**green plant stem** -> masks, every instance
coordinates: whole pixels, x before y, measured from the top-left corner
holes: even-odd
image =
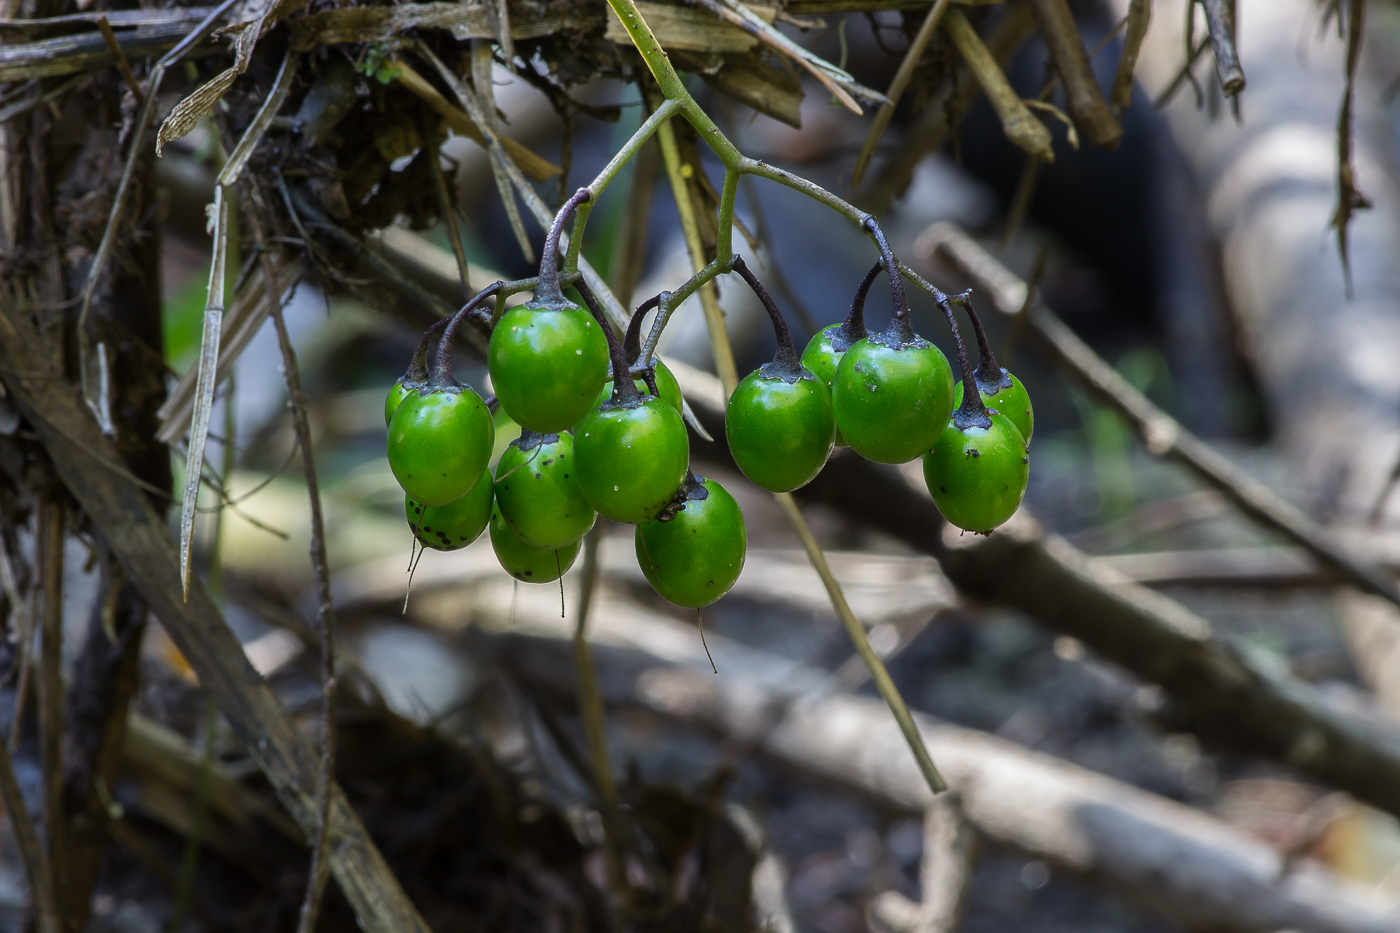
[[[708,266],[693,203],[683,170],[678,146],[673,127],[668,123],[659,128],[658,135],[667,176],[670,182],[682,229],[693,267],[698,274],[707,271]],[[711,282],[702,282],[698,287],[717,372],[727,393],[732,392],[739,380],[716,289]],[[672,295],[673,308],[679,304]],[[648,344],[652,343],[649,335]]]
[[[604,168],[587,187],[591,194],[591,199],[577,208],[564,268],[569,273],[576,273],[578,256],[581,248],[583,232],[592,209],[602,194],[626,165],[659,128],[664,123],[682,108],[680,102],[668,99],[662,103],[617,152]]]
[[[775,498],[797,533],[810,561],[820,576],[858,654],[867,666],[875,686],[896,720],[913,753],[920,770],[933,793],[937,794],[947,789],[947,785],[932,760],[906,704],[884,665],[869,642],[865,628],[852,611],[820,548],[790,493],[776,493]]]
[[[601,801],[604,819],[604,851],[608,884],[621,907],[626,911],[630,905],[630,895],[619,847],[619,828],[620,802],[607,748],[604,705],[587,637],[587,624],[599,577],[598,552],[603,530],[601,524],[587,536],[584,543],[584,555],[578,614],[573,643],[578,689],[579,712],[583,724],[594,782]]]

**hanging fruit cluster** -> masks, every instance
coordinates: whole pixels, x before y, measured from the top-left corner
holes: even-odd
[[[585,188],[560,213],[548,236],[533,299],[494,320],[486,358],[496,396],[488,401],[452,376],[451,349],[457,327],[469,317],[492,323],[482,304],[500,291],[500,283],[481,292],[456,315],[430,329],[386,401],[389,464],[405,493],[408,524],[423,547],[451,551],[473,542],[487,529],[501,565],[520,581],[549,584],[570,568],[598,515],[634,526],[637,563],[656,592],[677,605],[701,609],[731,589],[744,565],[747,529],[737,501],[718,482],[692,474],[680,388],[674,377],[641,341],[642,319],[662,302],[659,295],[638,306],[620,343],[585,283],[575,282],[587,309],[567,300],[560,287],[557,244],[563,219],[589,195]],[[870,460],[898,465],[921,457],[928,490],[947,521],[967,531],[987,534],[1014,514],[1026,490],[1033,412],[1024,386],[997,363],[968,296],[937,296],[955,336],[963,380],[957,385],[945,354],[914,332],[899,267],[875,222],[867,226],[883,255],[860,282],[847,319],[816,334],[799,357],[780,309],[741,258],[729,265],[754,290],[772,320],[778,346],[774,359],[743,379],[728,400],[725,434],[736,465],[753,484],[776,493],[796,490],[816,478],[836,446],[847,446]],[[883,268],[891,284],[894,314],[885,332],[868,334],[863,320],[866,293]],[[494,446],[493,408],[497,405],[523,429],[501,457],[493,476],[487,464]],[[974,370],[951,308],[964,307],[976,332],[980,358]],[[440,334],[437,351],[429,368],[429,345]]]

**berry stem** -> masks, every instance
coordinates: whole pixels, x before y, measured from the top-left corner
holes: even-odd
[[[984,388],[992,395],[996,389],[1009,387],[1011,383],[1010,376],[1001,368],[996,360],[980,319],[971,302],[972,289],[968,290],[950,299],[953,303],[960,305],[969,316],[979,345],[979,365],[975,374],[976,383],[980,390]]]
[[[868,216],[862,223],[863,229],[872,236],[878,245],[889,280],[892,294],[893,315],[886,334],[902,345],[912,342],[916,338],[911,319],[908,299],[900,272],[900,266],[881,228],[873,216]]]
[[[990,428],[992,423],[976,381],[975,371],[952,309],[954,300],[940,292],[936,299],[946,315],[957,349],[960,368],[963,380],[963,399],[961,405],[953,414],[952,421],[960,430],[972,427]]]
[[[638,361],[642,349],[641,332],[643,319],[648,312],[658,307],[669,293],[664,292],[647,299],[636,308],[630,320],[623,344],[626,357],[630,366]]]
[[[497,295],[506,283],[498,281],[486,287],[474,296],[456,313],[444,321],[446,325],[434,359],[429,381],[432,388],[442,388],[457,385],[452,369],[451,360],[452,348],[456,332],[462,321],[468,319],[487,299]]]
[[[604,405],[610,407],[632,404],[642,399],[631,378],[626,378],[629,371],[625,359],[622,345],[606,318],[604,311],[584,279],[580,277],[575,286],[584,300],[585,304],[606,337],[614,376],[613,383],[613,395]]]
[[[592,196],[591,190],[585,186],[574,193],[560,208],[550,226],[544,246],[539,269],[539,286],[534,297],[537,303],[548,308],[560,308],[568,305],[563,296],[559,280],[559,263],[558,244],[564,224],[569,215],[577,206],[588,202]]]
[[[429,379],[428,356],[429,348],[432,338],[443,331],[451,319],[446,317],[435,322],[425,332],[416,348],[404,378],[405,384],[426,384]]]
[[[868,334],[864,319],[864,306],[869,289],[884,266],[883,258],[875,263],[860,282],[854,297],[847,317],[835,335],[832,344],[833,348],[843,351]]]
[[[755,293],[770,317],[775,333],[777,348],[772,365],[793,373],[800,373],[801,365],[791,335],[789,327],[776,303],[766,289],[741,258],[736,258],[733,265],[733,271],[737,272]]]

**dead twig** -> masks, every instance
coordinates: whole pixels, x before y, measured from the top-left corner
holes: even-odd
[[[511,228],[515,235],[526,263],[535,264],[534,253],[518,209],[504,161],[506,157],[499,137],[492,71],[493,60],[490,43],[483,40],[473,40],[470,53],[472,81],[479,102],[477,107],[467,109],[473,120],[483,123],[478,128],[491,143],[487,149],[494,179]]]
[[[129,62],[105,14],[97,19],[97,24],[104,40],[114,59],[114,63],[138,105],[144,102],[144,93],[132,70]]]
[[[945,16],[945,29],[962,59],[987,97],[1002,123],[1003,130],[1009,140],[1025,152],[1044,162],[1053,162],[1054,157],[1052,137],[1043,123],[1033,115],[1009,83],[995,57],[960,10],[952,9]]]
[[[1110,149],[1116,147],[1122,135],[1122,129],[1103,98],[1089,63],[1089,58],[1080,39],[1075,21],[1065,0],[1031,0],[1031,5],[1055,67],[1065,88],[1068,109],[1083,136],[1096,146]]]
[[[1199,0],[1206,18],[1210,41],[1216,64],[1216,69],[1221,88],[1226,97],[1236,97],[1245,89],[1246,79],[1240,63],[1236,46],[1235,11],[1235,0]]]

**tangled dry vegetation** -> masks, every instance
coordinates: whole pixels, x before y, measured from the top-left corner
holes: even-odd
[[[151,900],[209,929],[692,930],[790,929],[780,872],[752,817],[727,801],[725,790],[745,761],[758,754],[896,811],[926,814],[921,903],[891,892],[868,904],[870,922],[896,930],[953,930],[981,840],[1099,884],[1187,929],[1372,931],[1394,928],[1389,908],[1298,859],[1307,839],[1282,854],[1205,813],[990,736],[918,718],[927,745],[957,795],[932,796],[884,705],[853,694],[869,675],[854,659],[831,674],[717,640],[728,663],[715,680],[680,622],[616,595],[635,585],[607,547],[592,547],[569,603],[593,618],[596,658],[578,628],[545,624],[554,609],[489,589],[471,554],[418,585],[471,601],[470,651],[487,684],[451,720],[424,726],[395,714],[366,673],[332,652],[336,623],[381,611],[402,594],[366,569],[332,578],[307,406],[280,301],[302,279],[422,329],[480,288],[449,221],[457,279],[425,270],[411,238],[371,236],[387,228],[438,229],[458,208],[439,148],[452,135],[483,145],[511,227],[525,256],[573,184],[569,131],[556,164],[513,139],[497,113],[490,70],[503,63],[547,96],[566,126],[621,116],[577,92],[602,77],[637,84],[650,110],[663,90],[609,5],[575,0],[384,4],[249,0],[206,7],[0,0],[0,603],[8,629],[0,785],[40,933],[88,929],[96,891]],[[1099,88],[1066,0],[996,3],[842,0],[656,2],[635,4],[676,66],[722,97],[792,125],[812,89],[874,116],[851,201],[878,213],[905,189],[919,160],[946,144],[982,95],[1026,158],[1021,217],[1060,120],[1086,145],[1116,146],[1152,4],[1124,3],[1123,50],[1112,85]],[[879,598],[851,597],[864,621],[897,620],[887,660],[914,641],[933,613],[964,599],[1016,609],[1163,691],[1162,719],[1232,752],[1271,761],[1391,814],[1400,814],[1400,732],[1243,653],[1193,613],[1022,518],[988,540],[958,541],[898,471],[842,456],[801,497],[899,541],[918,557],[869,565]],[[277,331],[313,520],[304,540],[313,571],[284,587],[276,574],[185,579],[200,478],[222,503],[224,472],[203,462],[215,390],[268,319]],[[1395,581],[1194,437],[1124,381],[1036,300],[1035,291],[955,227],[938,227],[921,237],[919,261],[978,289],[1068,375],[1127,418],[1154,454],[1176,460],[1252,521],[1283,536],[1320,575],[1400,606]],[[202,126],[221,163],[209,216],[214,249],[201,358],[181,377],[168,373],[162,348],[157,151]],[[705,778],[685,790],[599,769],[602,718],[588,699],[721,736],[724,752]],[[874,91],[801,46],[802,37],[852,13],[898,13],[907,42],[891,87]],[[1336,0],[1326,12],[1348,35],[1347,87],[1338,128],[1336,228],[1344,260],[1351,213],[1367,204],[1353,182],[1352,88],[1366,5]],[[1206,47],[1227,101],[1245,91],[1230,0],[1204,0],[1206,34],[1193,37],[1169,94],[1195,82]],[[718,194],[703,171],[700,134],[674,118],[679,163],[667,173],[693,218],[700,265],[716,246]],[[861,593],[860,556],[845,555],[834,578],[769,555],[787,601],[806,607],[823,588]],[[75,656],[62,658],[66,566],[78,541],[97,580]],[[1053,76],[1037,99],[1021,100],[1001,70],[1034,37],[1048,48]],[[712,375],[678,367],[695,419],[720,439],[724,392]],[[609,282],[583,271],[616,318],[636,286],[637,261]],[[222,610],[233,604],[274,631],[240,644]],[[648,211],[630,210],[618,240],[645,248]],[[155,618],[174,644],[161,664],[142,654]],[[186,466],[183,525],[171,536],[165,518],[181,506],[169,453]],[[897,145],[879,145],[902,97]],[[724,469],[722,442],[700,454]],[[480,355],[484,331],[465,340]]]

